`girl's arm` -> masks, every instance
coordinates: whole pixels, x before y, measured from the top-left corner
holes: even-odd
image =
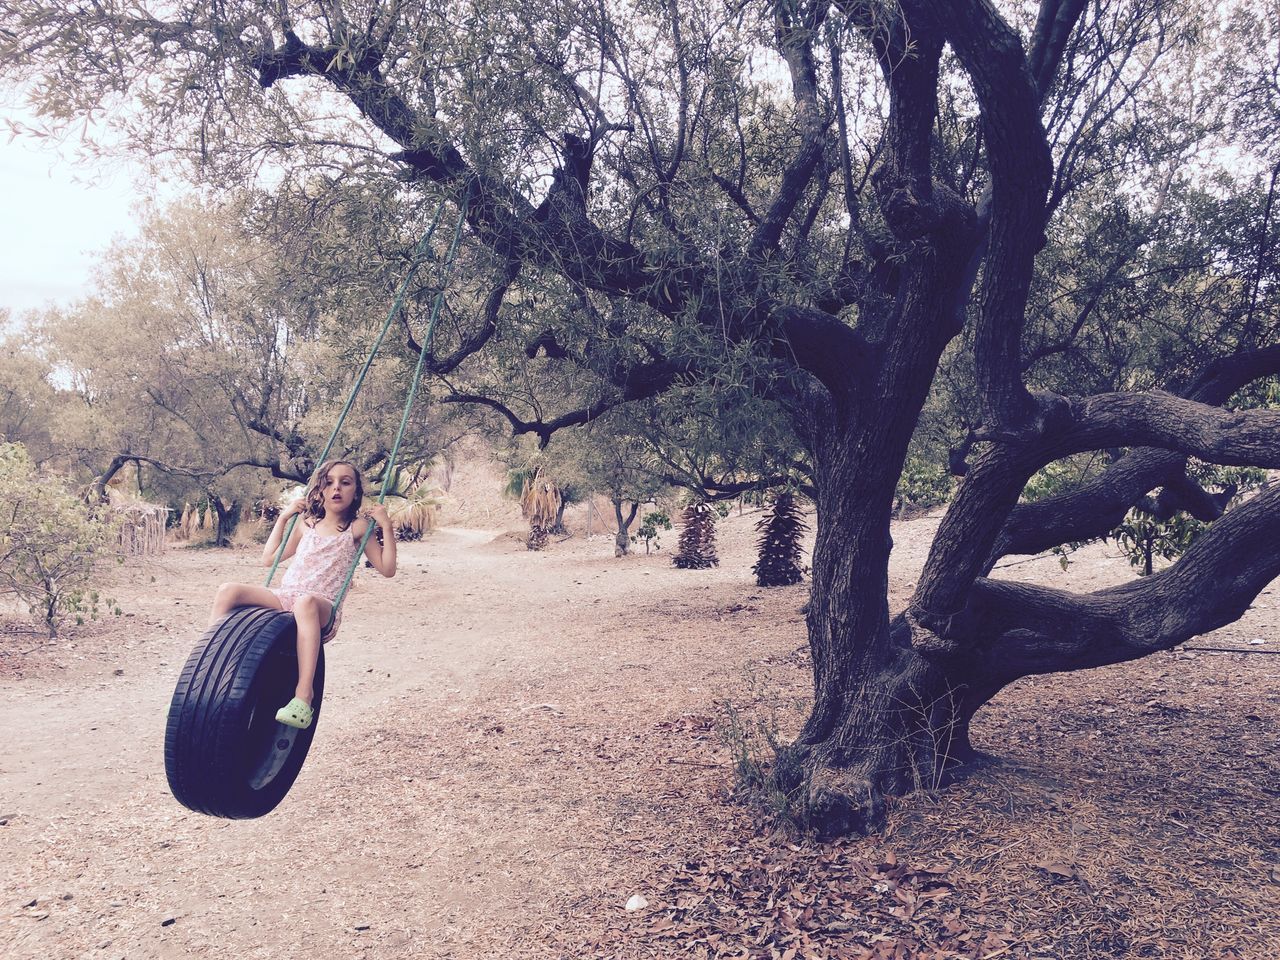
[[[296,514],[301,514],[305,507],[305,500],[297,499],[280,514],[264,547],[262,557],[263,566],[269,566],[273,563],[286,527],[290,517]],[[282,560],[294,556],[302,531],[300,524],[295,524],[289,543],[284,552]]]
[[[397,547],[393,528],[384,504],[374,504],[369,511],[369,516],[372,522],[376,522],[381,529],[383,541],[380,545],[372,535],[365,544],[365,556],[383,576],[389,578],[395,576],[397,563]],[[363,537],[363,530],[358,535]]]

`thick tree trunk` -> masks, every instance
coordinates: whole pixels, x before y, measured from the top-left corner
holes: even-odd
[[[910,633],[901,617],[890,625],[884,593],[876,588],[877,574],[847,579],[842,588],[828,592],[825,600],[810,605],[809,624],[815,655],[823,654],[823,666],[815,666],[815,708],[797,742],[780,757],[777,774],[787,792],[800,791],[809,824],[823,835],[839,835],[876,829],[883,815],[883,798],[940,786],[949,768],[973,754],[968,744],[965,691],[940,668],[910,647]],[[843,546],[869,567],[884,548],[868,541],[859,546],[842,537],[831,537],[828,547]]]
[[[211,495],[209,499],[216,513],[217,523],[215,538],[215,546],[225,548],[231,546],[231,538],[238,525],[240,514],[238,501],[233,501],[229,504],[224,504],[220,497]]]
[[[555,519],[548,531],[549,534],[557,536],[567,536],[568,532],[563,519],[565,510],[568,504],[562,499],[558,507]]]
[[[943,785],[953,767],[975,757],[968,730],[975,712],[1008,684],[1028,675],[1085,669],[1138,659],[1234,621],[1280,572],[1280,484],[1258,493],[1217,520],[1172,567],[1158,573],[1090,594],[1080,594],[1022,583],[978,578],[966,592],[964,605],[948,618],[931,617],[916,603],[930,592],[924,576],[912,606],[889,621],[886,605],[887,519],[867,507],[876,492],[851,479],[842,494],[825,496],[820,507],[809,623],[815,675],[815,708],[798,741],[780,757],[775,773],[777,784],[799,799],[811,826],[828,835],[873,829],[882,814],[882,797]]]
[[[632,503],[629,513],[624,516],[623,507],[623,501],[618,497],[611,500],[615,509],[617,528],[615,539],[615,557],[627,556],[630,551],[630,540],[629,529],[637,514],[639,507],[639,503]]]
[[[911,647],[911,632],[902,616],[891,622],[888,604],[888,566],[891,547],[890,522],[898,460],[895,454],[909,441],[910,423],[894,424],[880,420],[860,434],[837,423],[818,457],[818,503],[808,630],[814,665],[814,708],[800,736],[778,759],[775,784],[800,799],[810,825],[824,835],[872,830],[881,820],[884,797],[937,786],[948,769],[968,747],[959,723],[963,696],[942,667]]]

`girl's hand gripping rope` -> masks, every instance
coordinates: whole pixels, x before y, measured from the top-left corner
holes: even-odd
[[[365,545],[365,555],[374,568],[385,577],[393,577],[396,571],[397,549],[394,529],[384,504],[374,503],[367,512],[366,516],[371,524],[376,523],[382,532],[382,544],[378,543],[376,537],[370,536]]]

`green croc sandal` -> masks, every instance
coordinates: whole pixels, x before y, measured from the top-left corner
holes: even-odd
[[[300,698],[295,697],[288,704],[277,711],[275,718],[277,722],[299,729],[306,729],[311,725],[313,717],[313,708]]]

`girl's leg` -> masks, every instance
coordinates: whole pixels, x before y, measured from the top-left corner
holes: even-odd
[[[219,588],[215,596],[210,616],[209,625],[211,626],[227,615],[235,606],[259,606],[271,609],[283,609],[277,596],[267,588],[240,583],[224,583]]]
[[[324,598],[308,594],[298,599],[292,610],[297,626],[297,655],[299,675],[295,695],[310,705],[314,695],[313,684],[321,643],[321,631],[327,623],[332,611],[332,604]]]

